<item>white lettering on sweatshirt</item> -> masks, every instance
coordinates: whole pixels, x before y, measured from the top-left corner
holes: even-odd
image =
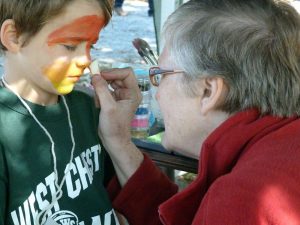
[[[68,167],[65,168],[66,179],[64,184],[67,190],[67,194],[69,198],[73,199],[77,198],[80,194],[92,184],[94,173],[100,171],[99,158],[101,153],[101,149],[100,145],[95,145],[81,153],[79,156],[75,157],[69,168],[69,174],[68,171]],[[57,190],[54,184],[55,174],[53,172],[45,178],[44,182],[39,183],[36,187],[35,191],[32,192],[24,203],[15,210],[11,212],[11,215],[14,225],[34,225],[34,220],[39,212],[49,205],[52,198],[51,196],[54,195]],[[111,225],[112,216],[117,225],[119,223],[113,210],[104,214],[104,225]],[[49,218],[55,213],[56,215],[60,210],[59,202],[55,202],[53,208],[47,212]],[[92,225],[101,224],[100,214],[91,218]],[[66,218],[57,223],[61,225],[66,223],[71,225],[72,221]],[[83,221],[79,225],[85,225]],[[71,221],[69,224],[68,221]]]

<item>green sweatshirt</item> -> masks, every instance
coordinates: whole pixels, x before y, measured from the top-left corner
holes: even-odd
[[[110,225],[119,224],[103,184],[105,178],[104,174],[108,173],[104,164],[105,151],[101,146],[97,133],[99,110],[95,109],[93,98],[83,93],[74,90],[71,94],[65,96],[70,112],[76,146],[73,159],[67,174],[67,165],[70,159],[72,145],[66,109],[61,98],[57,104],[45,107],[27,102],[34,114],[51,135],[55,144],[55,151],[59,184],[66,172],[67,176],[62,187],[63,195],[46,214],[60,225]],[[51,142],[42,129],[32,117],[16,96],[6,88],[0,87],[0,225],[33,225],[36,215],[51,203],[53,195],[57,190],[54,184],[54,161],[51,151]]]

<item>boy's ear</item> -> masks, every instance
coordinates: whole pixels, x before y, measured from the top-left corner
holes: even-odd
[[[18,33],[16,29],[14,20],[10,19],[8,19],[4,21],[1,27],[1,31],[0,35],[2,44],[5,46],[8,51],[15,53],[19,51],[22,46],[22,44],[18,35]]]
[[[219,77],[210,77],[208,78],[204,78],[202,83],[203,87],[201,101],[201,112],[204,116],[205,115],[212,110],[216,109],[221,104],[222,104],[225,99],[227,94],[228,94],[228,89],[223,78]]]

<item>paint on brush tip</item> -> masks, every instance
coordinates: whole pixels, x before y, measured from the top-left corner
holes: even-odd
[[[96,74],[100,74],[101,72],[99,65],[99,64],[98,60],[94,60],[90,65],[89,67],[91,75],[92,76]]]

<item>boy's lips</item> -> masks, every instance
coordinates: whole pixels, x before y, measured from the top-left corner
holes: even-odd
[[[66,77],[69,77],[67,78],[77,81],[80,79],[81,75],[70,75]]]

